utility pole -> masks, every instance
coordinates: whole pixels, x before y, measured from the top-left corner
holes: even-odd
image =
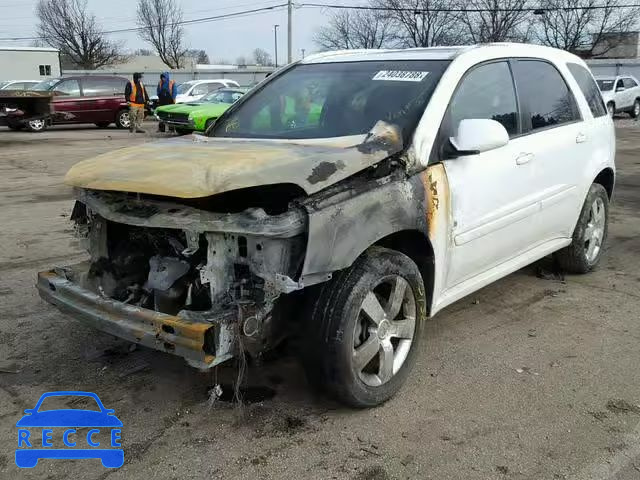
[[[275,60],[275,67],[278,68],[278,49],[277,34],[277,30],[279,26],[277,23],[275,26],[274,24],[274,40]]]
[[[292,29],[293,17],[292,19],[293,13],[293,0],[288,0],[288,63],[292,63]]]
[[[302,59],[306,58],[305,57],[305,51],[307,51],[303,48],[301,49]]]

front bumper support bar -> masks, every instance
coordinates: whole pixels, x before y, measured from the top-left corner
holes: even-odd
[[[77,319],[97,329],[123,339],[151,348],[183,357],[191,366],[201,369],[207,369],[233,357],[235,330],[235,312],[196,312],[184,311],[175,316],[131,305],[99,295],[69,280],[65,272],[77,269],[80,265],[46,271],[38,273],[37,287],[42,298]]]

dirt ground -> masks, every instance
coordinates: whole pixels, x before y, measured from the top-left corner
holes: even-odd
[[[228,382],[236,373],[232,365],[206,374],[189,368],[181,359],[146,349],[130,349],[127,344],[77,323],[40,300],[34,287],[36,271],[83,258],[70,226],[71,192],[61,182],[66,169],[79,160],[128,145],[153,140],[153,134],[135,136],[116,130],[54,128],[42,134],[0,131],[0,478],[75,479],[349,479],[353,480],[430,479],[632,480],[640,478],[640,127],[633,121],[618,129],[618,179],[607,250],[600,268],[590,275],[563,278],[539,274],[545,262],[520,271],[455,304],[428,321],[426,347],[406,385],[397,397],[375,410],[350,411],[310,390],[294,357],[285,351],[280,358],[248,367],[249,384],[266,388],[257,393],[268,398],[241,406],[208,400],[211,385]],[[124,466],[114,471],[103,468],[98,460],[42,460],[33,470],[18,469],[14,463],[18,420],[25,408],[32,408],[42,393],[57,390],[83,390],[97,393],[107,408],[113,408],[123,423]]]

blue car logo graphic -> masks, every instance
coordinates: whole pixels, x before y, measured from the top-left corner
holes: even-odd
[[[97,395],[91,392],[71,391],[47,392],[41,396],[34,408],[25,410],[25,415],[17,422],[18,432],[18,447],[15,452],[15,464],[21,468],[34,468],[40,459],[100,459],[105,468],[118,468],[124,464],[124,453],[120,441],[122,423],[114,414],[114,410],[105,408]],[[43,402],[47,398],[60,396],[71,397],[89,397],[95,400],[100,411],[80,409],[62,409],[39,411]],[[53,445],[59,440],[60,436],[62,445]],[[102,438],[108,433],[108,443]],[[54,429],[56,429],[56,438],[54,441]],[[63,445],[66,448],[54,448]]]

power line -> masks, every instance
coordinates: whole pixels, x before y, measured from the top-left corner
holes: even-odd
[[[231,18],[237,18],[254,14],[277,10],[288,6],[287,2],[275,5],[258,8],[214,16],[196,18],[167,24],[168,26],[181,25],[191,25],[204,23]],[[108,34],[134,32],[147,29],[145,27],[131,27],[133,28],[128,28],[105,31],[101,33]],[[0,38],[0,41],[13,41],[36,40],[40,40],[44,38],[37,36],[33,36],[31,37],[12,37]]]
[[[373,11],[398,11],[413,12],[417,14],[426,13],[470,13],[493,12],[530,12],[541,13],[553,11],[601,10],[599,9],[625,8],[640,8],[640,3],[633,4],[611,5],[601,5],[565,7],[548,7],[542,6],[514,8],[421,8],[395,7],[374,6],[360,5],[344,5],[313,3],[299,3],[297,7],[308,7],[338,9],[366,10]]]

